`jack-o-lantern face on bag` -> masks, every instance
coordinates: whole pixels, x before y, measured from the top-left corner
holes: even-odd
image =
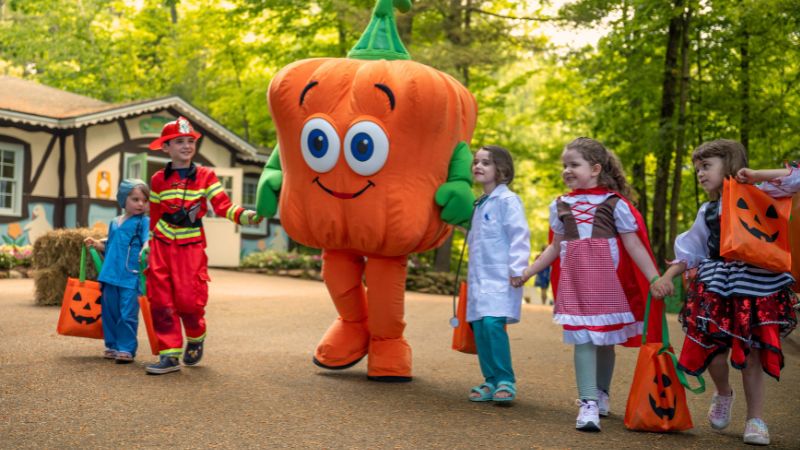
[[[70,315],[77,324],[91,325],[101,319],[101,297],[96,292],[90,291],[76,291],[72,298],[72,303],[69,308]]]
[[[768,243],[772,243],[776,241],[780,233],[779,229],[780,225],[778,212],[773,204],[768,205],[765,211],[761,212],[752,210],[745,199],[741,197],[738,200],[736,205],[738,209],[739,221],[746,231],[757,239],[760,239]],[[746,220],[751,219],[752,221]]]
[[[652,410],[659,418],[671,420],[674,418],[676,409],[676,400],[673,394],[671,403],[668,397],[670,397],[668,387],[672,385],[672,381],[667,375],[662,373],[661,376],[662,385],[659,385],[658,374],[653,380],[655,387],[655,397],[651,394],[648,395],[649,402]]]
[[[791,270],[791,258],[789,240],[789,217],[791,210],[791,198],[774,198],[756,186],[740,183],[732,179],[725,179],[721,202],[720,231],[720,255],[727,260],[742,261],[775,272],[786,272]]]

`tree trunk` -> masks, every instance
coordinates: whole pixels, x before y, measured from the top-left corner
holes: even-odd
[[[673,6],[673,13],[668,26],[668,36],[662,88],[662,96],[659,129],[659,141],[661,146],[658,150],[653,206],[652,233],[650,237],[656,261],[663,261],[666,256],[665,246],[666,242],[666,218],[668,179],[674,139],[673,119],[675,107],[675,99],[677,75],[677,57],[682,35],[681,30],[683,11],[683,0],[674,0]]]
[[[648,210],[647,180],[645,160],[647,152],[647,147],[642,141],[641,133],[637,131],[642,124],[640,119],[644,116],[641,111],[642,101],[641,97],[637,95],[630,95],[628,100],[630,113],[629,117],[632,122],[629,127],[632,132],[627,137],[632,145],[634,161],[631,172],[632,185],[636,198],[636,205],[643,218],[647,218]],[[631,33],[625,31],[624,52],[627,68],[626,73],[629,93],[633,91],[638,81],[638,68],[642,66],[642,53],[636,44],[640,34],[635,28]],[[630,0],[625,0],[622,7],[622,24],[629,24],[632,6]]]
[[[669,239],[666,251],[670,259],[674,258],[673,248],[677,233],[680,204],[680,196],[682,184],[683,166],[686,151],[685,147],[686,125],[686,112],[690,83],[689,54],[690,50],[689,25],[691,20],[692,8],[690,3],[683,17],[682,26],[681,65],[681,76],[679,90],[679,108],[676,146],[672,189],[670,201]]]
[[[164,6],[165,6],[169,7],[171,19],[171,23],[173,24],[177,24],[178,19],[177,8],[177,3],[181,0],[164,0]]]
[[[450,8],[448,13],[445,17],[445,32],[448,40],[456,47],[464,47],[469,45],[468,41],[463,37],[469,34],[470,20],[469,9],[463,7],[460,0],[450,0]],[[438,272],[449,272],[453,238],[452,233],[443,244],[435,250],[434,266],[434,270]],[[469,64],[457,64],[456,69],[461,73],[463,86],[468,87],[469,83]],[[469,6],[472,0],[467,0]]]
[[[698,82],[694,91],[697,92],[696,101],[692,102],[692,116],[695,120],[696,130],[695,132],[697,147],[703,143],[704,135],[704,117],[699,109],[703,107],[702,82]],[[699,26],[696,30],[696,36],[695,41],[697,46],[696,53],[696,60],[697,80],[702,81],[703,78],[702,73],[703,66],[702,65],[702,34]],[[701,204],[699,194],[699,183],[696,176],[693,176],[696,207],[698,211]]]
[[[750,85],[749,62],[750,58],[749,51],[749,31],[747,25],[747,11],[742,10],[741,20],[740,51],[741,59],[740,63],[741,75],[740,91],[741,113],[740,140],[748,154],[749,152],[750,113],[749,97],[750,91]]]

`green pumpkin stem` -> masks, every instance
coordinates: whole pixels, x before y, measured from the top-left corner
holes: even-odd
[[[402,12],[407,12],[411,7],[411,0],[377,0],[371,19],[366,29],[357,43],[348,54],[348,58],[367,60],[407,60],[411,58],[400,38],[393,10],[395,7]]]

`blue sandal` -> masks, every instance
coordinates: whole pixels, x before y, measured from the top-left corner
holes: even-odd
[[[489,383],[484,383],[470,389],[470,394],[475,393],[480,394],[476,398],[471,395],[468,397],[470,401],[477,402],[485,402],[493,400],[493,394],[495,391],[495,386]]]
[[[514,400],[516,396],[516,390],[515,383],[507,381],[502,381],[498,383],[498,387],[494,392],[491,399],[495,402],[510,402]],[[508,397],[497,397],[497,393],[504,392],[510,394]]]

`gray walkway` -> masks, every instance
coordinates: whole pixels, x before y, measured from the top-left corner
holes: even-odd
[[[688,397],[697,428],[685,433],[669,435],[627,432],[621,421],[637,351],[620,348],[612,391],[612,417],[603,420],[601,434],[584,434],[574,430],[576,407],[571,348],[560,343],[560,329],[551,322],[548,307],[524,305],[522,323],[509,327],[520,398],[511,408],[467,402],[467,389],[481,380],[476,358],[450,351],[450,298],[410,293],[407,300],[407,336],[414,351],[414,382],[394,385],[370,382],[365,379],[365,362],[343,372],[325,372],[310,364],[314,346],[336,314],[322,283],[212,270],[211,299],[208,310],[209,334],[205,358],[200,366],[160,377],[146,376],[142,367],[154,359],[148,353],[144,327],[140,326],[140,349],[144,350],[133,365],[118,365],[100,358],[103,342],[56,335],[57,308],[33,306],[31,280],[1,280],[0,290],[0,448],[265,447],[368,448],[740,448],[744,416],[744,397],[738,372],[733,380],[738,396],[731,428],[722,433],[711,431],[704,418],[710,394]],[[768,381],[766,419],[772,434],[773,448],[800,448],[800,337],[792,336],[785,344],[787,361],[782,382]],[[683,336],[673,322],[672,336],[679,346]]]

